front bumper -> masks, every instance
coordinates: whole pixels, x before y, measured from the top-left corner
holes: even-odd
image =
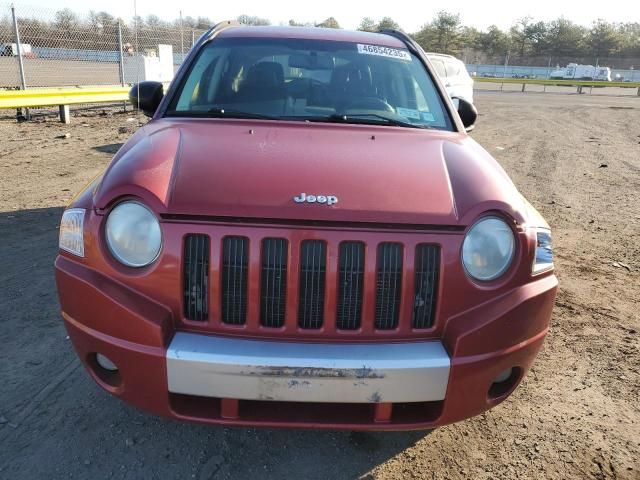
[[[441,343],[436,341],[401,344],[308,344],[224,338],[177,332],[167,351],[168,390],[172,393],[210,397],[251,400],[346,403],[380,403],[440,401],[445,398],[450,366],[450,359]]]
[[[399,430],[432,428],[474,416],[500,403],[513,391],[533,362],[546,336],[558,281],[550,274],[448,320],[441,338],[428,341],[347,344],[252,340],[177,332],[169,310],[145,296],[138,296],[97,272],[60,257],[55,266],[63,317],[72,342],[87,369],[100,386],[129,403],[158,415],[203,423],[250,426],[332,428],[356,430]],[[96,352],[106,356],[120,368],[116,375],[103,371],[96,362]],[[507,389],[492,391],[495,378],[506,369],[514,369]]]

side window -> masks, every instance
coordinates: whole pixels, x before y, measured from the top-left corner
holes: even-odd
[[[445,79],[447,75],[444,64],[441,60],[435,59],[431,59],[431,63],[432,63],[436,71],[437,75],[441,78]]]
[[[446,68],[447,76],[450,77],[454,77],[459,75],[460,73],[460,63],[455,60],[447,60],[446,63]]]
[[[194,67],[190,75],[178,102],[178,109],[185,109],[194,108],[198,105],[207,104],[218,86],[219,76],[215,74],[221,56],[219,52],[209,51],[205,51]],[[184,91],[191,91],[191,96],[184,95]]]

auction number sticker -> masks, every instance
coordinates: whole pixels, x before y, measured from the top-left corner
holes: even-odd
[[[363,54],[381,56],[409,61],[413,60],[410,54],[407,50],[404,50],[374,45],[358,44],[358,53]]]

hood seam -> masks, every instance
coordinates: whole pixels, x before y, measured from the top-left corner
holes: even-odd
[[[172,204],[173,196],[175,189],[175,185],[177,181],[177,177],[179,173],[179,169],[182,153],[183,139],[183,135],[182,128],[178,128],[179,136],[178,144],[176,152],[174,161],[172,167],[171,175],[168,187],[167,197],[166,204],[168,210],[171,204]]]

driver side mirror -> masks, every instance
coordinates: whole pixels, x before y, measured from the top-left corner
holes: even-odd
[[[133,105],[135,107],[141,109],[146,116],[152,117],[157,109],[163,97],[163,85],[161,82],[151,81],[143,81],[133,86],[129,93],[129,100]]]
[[[466,132],[470,132],[474,129],[478,114],[476,107],[471,103],[464,99],[457,97],[453,97],[452,99],[459,115],[465,128]]]

